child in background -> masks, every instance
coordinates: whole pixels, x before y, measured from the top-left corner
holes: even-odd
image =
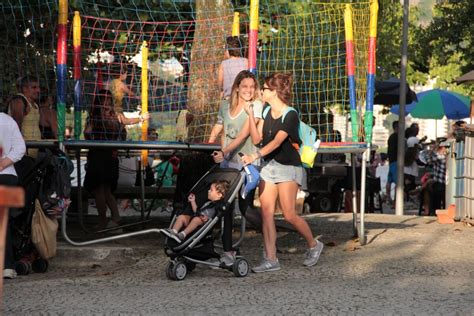
[[[229,188],[229,182],[224,180],[217,180],[211,184],[210,188],[208,191],[208,200],[202,207],[198,209],[195,198],[195,196],[192,192],[188,197],[192,210],[192,213],[188,211],[181,215],[179,215],[175,223],[171,229],[165,229],[161,230],[162,233],[180,243],[191,233],[198,227],[204,224],[211,218],[215,216],[217,203],[219,201],[225,196]],[[183,227],[185,230],[180,231]]]

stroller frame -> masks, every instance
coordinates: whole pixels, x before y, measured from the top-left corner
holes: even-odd
[[[206,260],[192,256],[194,251],[201,241],[205,240],[218,222],[222,220],[224,212],[234,212],[233,205],[237,198],[244,181],[244,176],[239,170],[223,168],[220,170],[216,164],[198,180],[195,185],[191,188],[190,192],[194,192],[197,187],[210,175],[214,172],[223,173],[232,173],[237,177],[232,180],[230,189],[224,198],[225,202],[222,207],[218,208],[216,216],[193,232],[184,242],[173,246],[174,241],[167,238],[165,240],[165,253],[172,260],[167,264],[166,271],[166,275],[169,279],[176,280],[183,280],[186,276],[186,274],[194,269],[196,264],[202,264],[210,267],[224,269],[231,271],[238,277],[243,277],[247,275],[249,271],[249,265],[247,261],[244,257],[237,255],[234,264],[228,267],[219,262],[213,262],[205,261],[214,258],[218,259],[219,255],[214,250],[213,237],[209,238],[208,243],[212,242],[212,253],[206,256]],[[238,247],[243,240],[245,232],[246,217],[242,216],[241,235],[239,239],[232,247]],[[173,226],[179,214],[175,214],[170,224],[170,228]]]

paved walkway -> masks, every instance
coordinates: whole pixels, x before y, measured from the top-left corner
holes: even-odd
[[[201,315],[250,314],[254,315],[277,314],[357,314],[361,315],[400,314],[443,314],[474,315],[474,228],[458,223],[451,225],[440,225],[432,218],[424,217],[369,214],[366,219],[368,245],[361,247],[352,241],[351,214],[318,214],[307,216],[314,231],[326,245],[320,261],[315,267],[307,268],[302,265],[305,244],[296,233],[279,233],[278,247],[282,270],[278,272],[250,275],[244,278],[237,278],[227,271],[198,267],[182,282],[168,280],[164,273],[167,259],[162,250],[163,237],[156,235],[118,241],[104,245],[74,249],[62,244],[58,258],[51,261],[50,271],[44,274],[33,274],[6,281],[4,291],[4,315],[48,314],[83,315],[91,314],[130,315]],[[254,265],[260,260],[262,239],[260,234],[249,230],[242,248],[243,255]]]

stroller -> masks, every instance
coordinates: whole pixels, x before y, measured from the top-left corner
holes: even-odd
[[[217,208],[216,215],[188,236],[182,243],[178,243],[171,238],[165,238],[165,253],[172,260],[167,264],[166,271],[166,276],[172,280],[182,280],[186,277],[187,273],[193,271],[197,263],[206,265],[210,267],[225,269],[233,272],[236,277],[245,277],[249,271],[249,265],[247,260],[238,254],[232,267],[227,267],[219,262],[220,255],[215,251],[214,242],[215,237],[212,231],[215,226],[220,223],[225,212],[234,212],[234,203],[244,182],[244,177],[239,170],[227,168],[217,168],[217,164],[200,178],[190,191],[195,194],[198,207],[202,206],[207,201],[207,192],[212,182],[216,180],[225,180],[229,181],[230,185],[229,189],[222,201],[221,206]],[[177,212],[171,222],[170,228],[172,227],[177,217],[182,212]],[[241,237],[245,234],[245,224],[242,224]],[[210,259],[216,259],[213,263]],[[241,221],[245,221],[244,216]]]
[[[54,152],[46,148],[45,152],[40,152],[37,159],[27,156],[15,164],[15,168],[17,172],[20,186],[24,188],[25,192],[25,206],[20,209],[16,209],[12,212],[9,225],[11,230],[13,253],[15,261],[15,270],[20,275],[26,275],[33,271],[37,273],[45,273],[48,269],[48,262],[46,258],[42,258],[38,252],[32,241],[32,220],[35,209],[35,200],[39,200],[43,210],[52,209],[59,210],[63,207],[67,207],[68,203],[64,204],[65,198],[68,200],[70,192],[70,178],[68,185],[67,180],[71,170],[72,164],[65,154],[58,150]],[[67,174],[65,181],[57,181],[58,177],[63,177]],[[58,189],[59,182],[63,183],[63,187]]]

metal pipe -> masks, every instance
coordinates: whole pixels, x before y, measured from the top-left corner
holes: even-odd
[[[352,175],[352,202],[353,222],[353,236],[356,237],[358,236],[357,223],[357,194],[356,173],[356,158],[354,153],[351,154]]]
[[[400,87],[399,110],[398,142],[397,151],[397,174],[396,197],[396,207],[395,214],[401,216],[404,212],[404,167],[405,145],[405,116],[406,94],[406,74],[408,58],[408,24],[409,4],[409,0],[404,0],[403,13],[403,29],[402,40],[401,63]]]

